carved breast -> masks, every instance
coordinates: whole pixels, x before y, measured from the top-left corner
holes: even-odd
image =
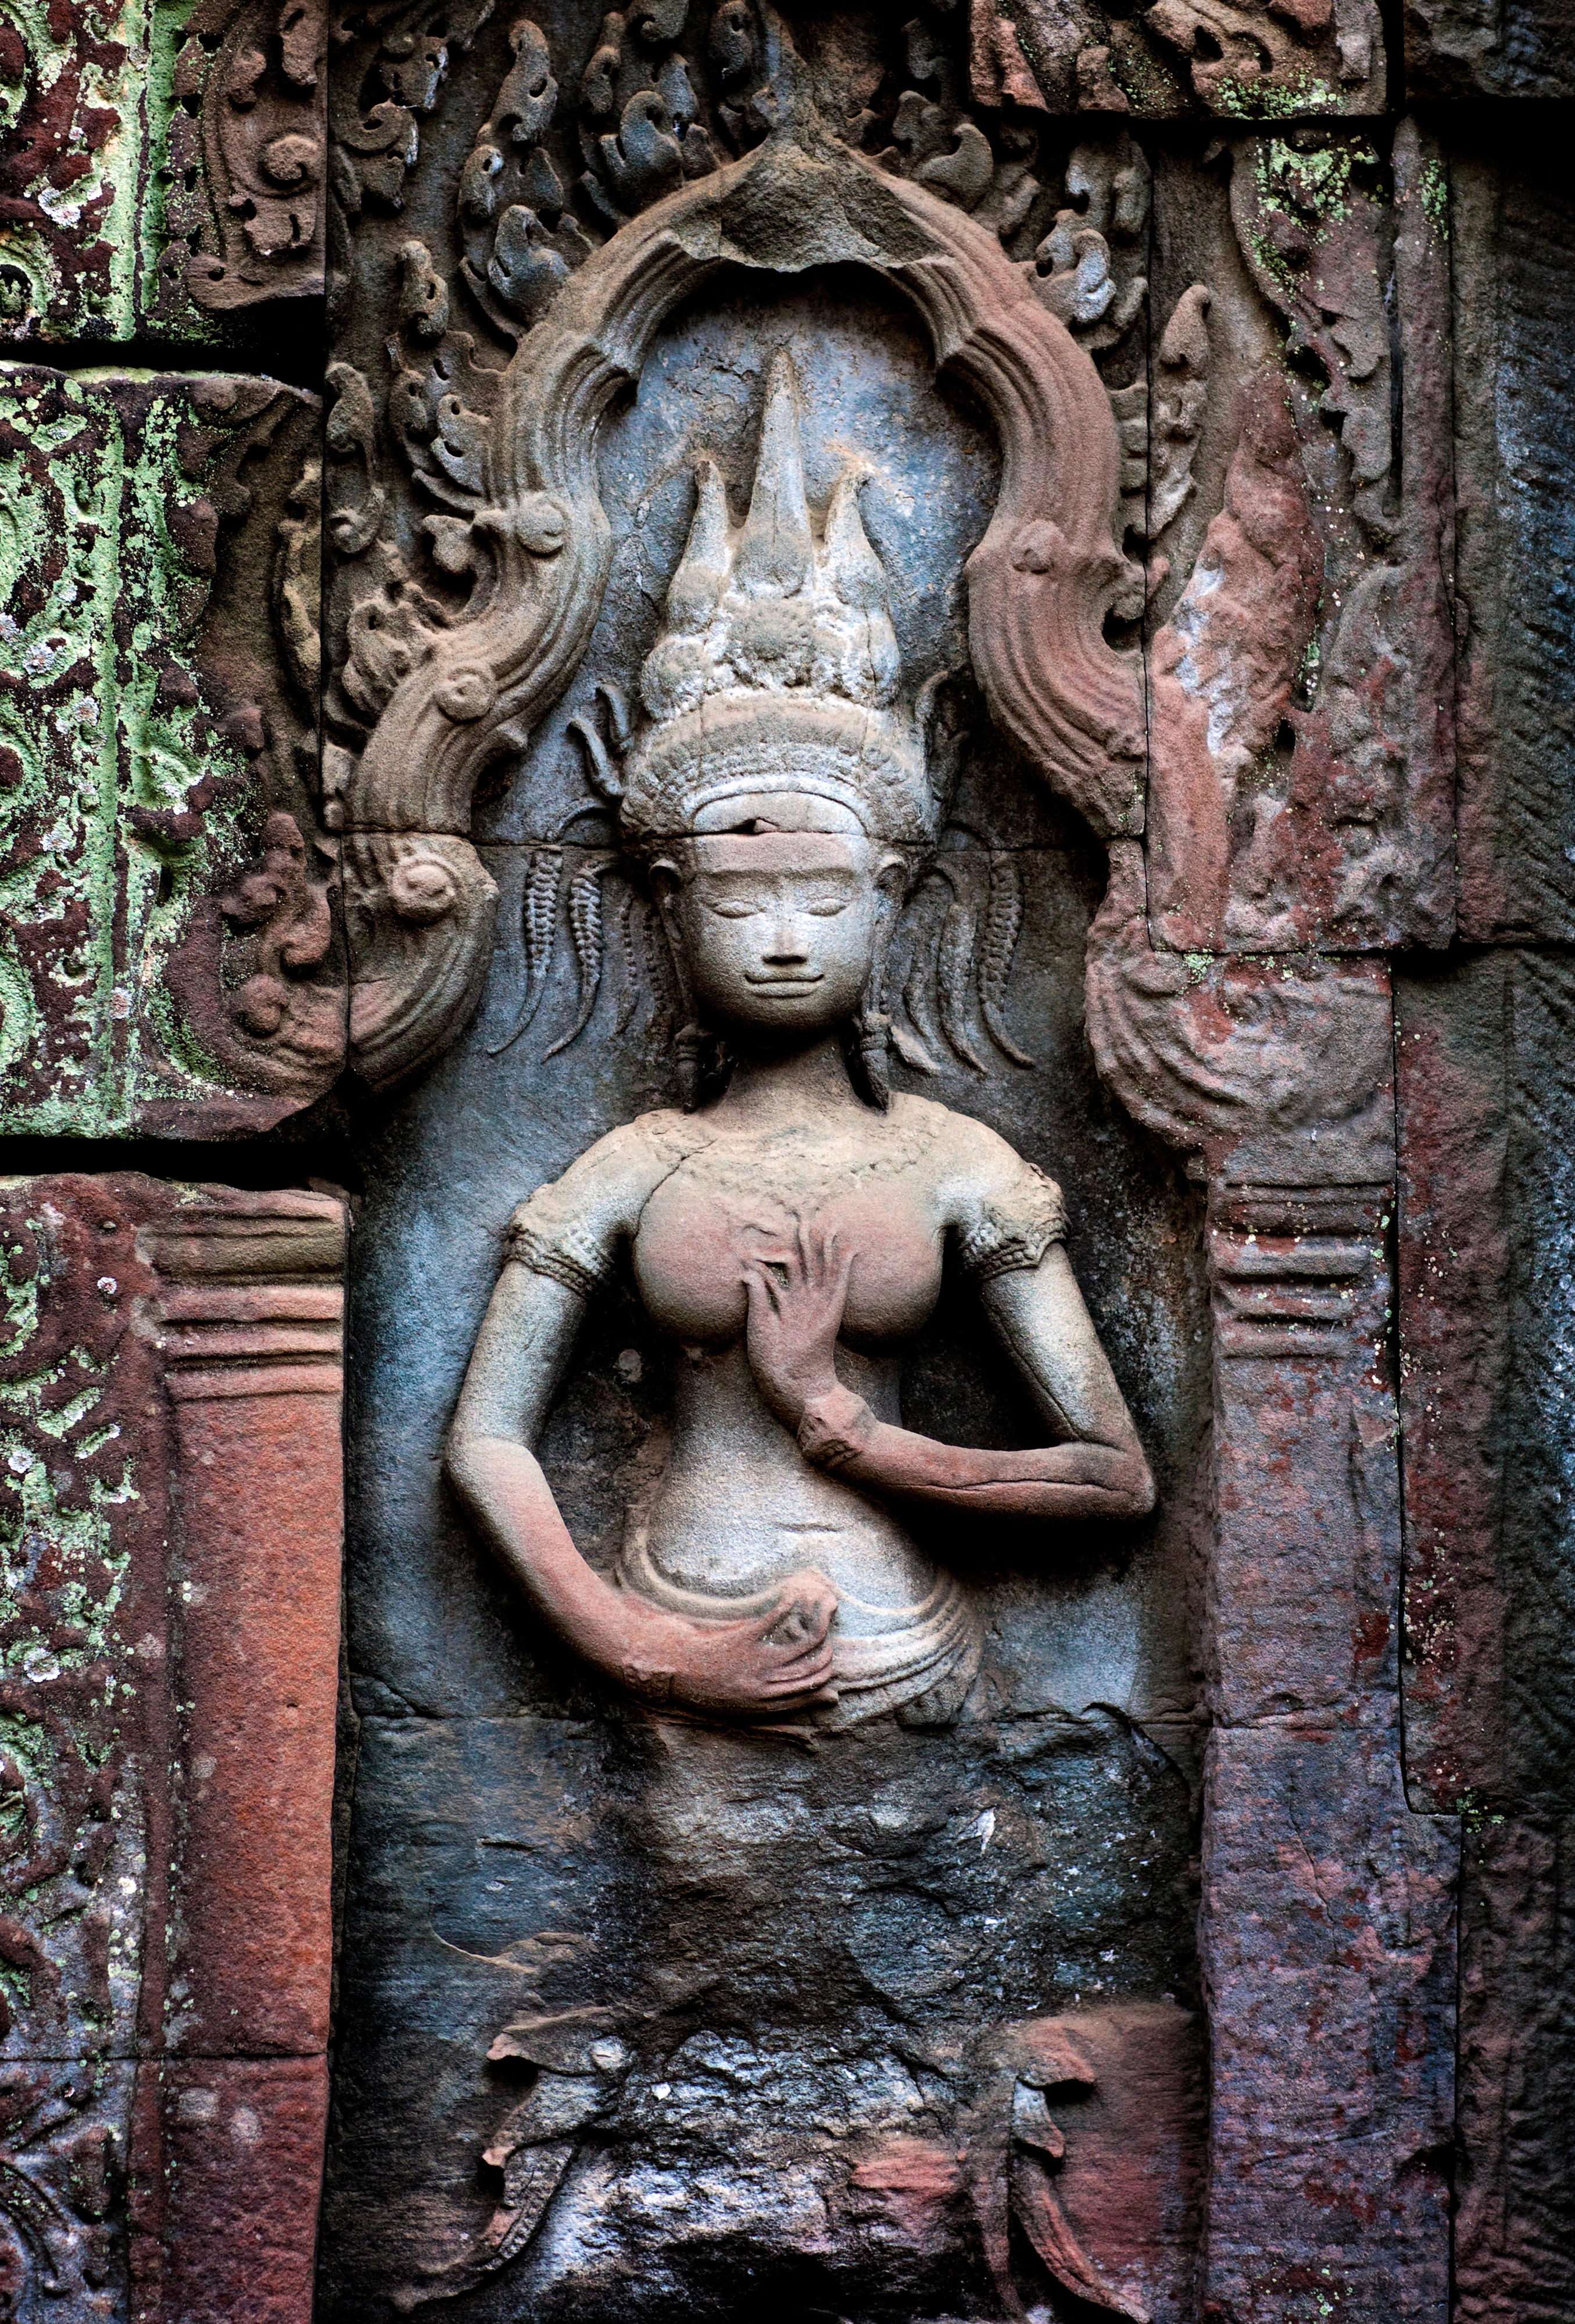
[[[686,1346],[718,1349],[738,1341],[745,1329],[744,1262],[782,1249],[794,1233],[794,1215],[832,1230],[855,1254],[841,1339],[868,1354],[894,1350],[913,1338],[927,1321],[940,1293],[945,1240],[930,1175],[915,1160],[899,1176],[850,1180],[847,1158],[827,1154],[822,1185],[782,1190],[774,1185],[766,1154],[758,1158],[755,1190],[718,1180],[707,1154],[692,1157],[660,1185],[644,1208],[634,1245],[635,1273],[646,1309],[659,1327]]]

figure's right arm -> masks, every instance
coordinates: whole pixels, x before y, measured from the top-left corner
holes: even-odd
[[[571,1353],[586,1306],[585,1299],[564,1285],[516,1262],[503,1268],[476,1343],[449,1440],[447,1466],[456,1489],[515,1582],[556,1629],[586,1657],[620,1675],[634,1649],[625,1600],[588,1566],[572,1542],[533,1448]]]
[[[829,1591],[785,1585],[783,1599],[763,1619],[698,1626],[605,1582],[577,1551],[533,1448],[570,1360],[587,1303],[579,1292],[514,1259],[505,1266],[477,1341],[449,1439],[446,1467],[457,1491],[515,1582],[554,1628],[587,1659],[641,1697],[737,1717],[755,1717],[833,1698],[828,1692],[832,1667],[828,1633],[836,1601]],[[766,1637],[798,1605],[801,1635],[778,1641]]]

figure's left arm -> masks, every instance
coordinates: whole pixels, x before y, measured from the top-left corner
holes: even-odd
[[[1033,1266],[996,1273],[979,1286],[986,1310],[1058,1442],[1022,1452],[953,1446],[877,1420],[864,1401],[837,1379],[833,1354],[852,1259],[811,1232],[798,1237],[798,1249],[747,1269],[750,1357],[764,1393],[811,1462],[873,1490],[1017,1517],[1140,1517],[1154,1506],[1154,1484],[1140,1442],[1060,1241],[1051,1244]]]

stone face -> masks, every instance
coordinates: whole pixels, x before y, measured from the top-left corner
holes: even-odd
[[[1,2257],[14,2297],[66,2296],[71,2316],[304,2315],[326,2099],[330,1818],[338,1624],[340,1204],[328,1196],[172,1187],[144,1177],[82,1176],[5,1182],[4,1255],[12,1329],[5,1383],[5,2142],[8,2168],[40,2190],[22,2202],[10,2174]]]
[[[342,1053],[343,996],[330,895],[333,865],[316,835],[316,402],[268,381],[69,374],[17,366],[4,371],[4,469],[17,519],[6,570],[5,667],[0,680],[0,772],[5,783],[8,966],[3,1022],[9,1130],[219,1136],[274,1122],[329,1085]]]

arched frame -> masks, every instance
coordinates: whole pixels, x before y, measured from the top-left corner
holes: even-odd
[[[1002,487],[990,525],[968,562],[970,659],[992,716],[1040,776],[1108,840],[1142,829],[1144,742],[1140,659],[1107,642],[1104,623],[1126,569],[1115,539],[1119,449],[1107,395],[1092,363],[987,230],[921,186],[888,175],[811,124],[779,130],[743,158],[683,187],[619,231],[568,282],[510,362],[486,443],[487,503],[471,521],[489,538],[491,573],[461,618],[396,687],[354,773],[345,803],[347,872],[358,971],[350,1030],[358,1068],[375,1084],[394,1084],[431,1060],[460,1029],[478,997],[489,952],[495,893],[465,836],[477,781],[493,759],[524,747],[533,726],[572,679],[601,610],[613,548],[596,471],[598,426],[616,397],[638,382],[650,346],[670,313],[725,267],[786,275],[829,264],[866,266],[903,293],[926,325],[937,361],[968,384],[992,421],[1003,456]]]

